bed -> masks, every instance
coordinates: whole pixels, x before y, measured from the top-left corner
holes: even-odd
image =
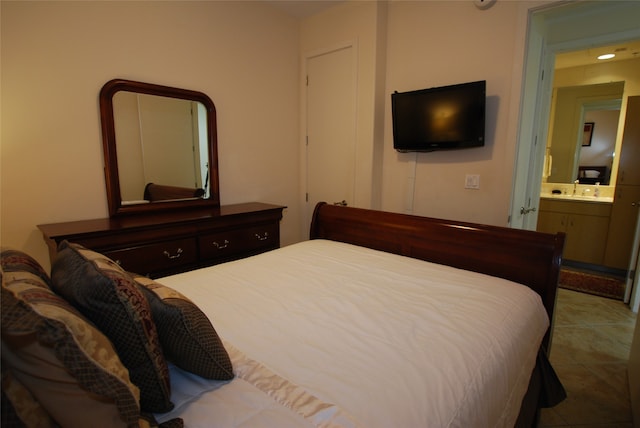
[[[144,189],[144,200],[149,202],[168,201],[188,199],[199,198],[203,198],[205,195],[205,190],[201,188],[190,188],[157,184],[155,183],[147,183]]]
[[[608,170],[607,166],[578,166],[578,176],[577,178],[580,184],[594,184],[599,183],[602,185],[608,185]]]
[[[234,368],[229,378],[208,379],[184,368],[165,348],[170,384],[170,411],[152,412],[156,422],[169,426],[179,422],[188,427],[415,427],[452,427],[535,426],[539,408],[551,406],[562,400],[565,394],[546,359],[564,236],[330,205],[321,203],[315,208],[309,240],[249,258],[153,280],[130,275],[146,291],[160,289],[196,306],[214,328],[217,342]],[[79,280],[56,261],[50,274],[54,290],[68,300],[74,300],[59,284],[67,281],[77,287]],[[161,319],[153,316],[162,342]],[[103,259],[105,269],[118,269]]]

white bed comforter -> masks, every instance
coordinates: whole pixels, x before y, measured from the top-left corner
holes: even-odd
[[[549,323],[539,296],[525,286],[501,279],[346,244],[319,240],[304,242],[250,258],[159,279],[195,302],[208,316],[229,350],[238,377],[227,384],[205,381],[171,368],[175,410],[158,418],[182,417],[187,427],[284,427],[313,426],[412,427],[513,427],[535,363],[537,351]],[[295,398],[282,397],[285,389],[294,392]]]

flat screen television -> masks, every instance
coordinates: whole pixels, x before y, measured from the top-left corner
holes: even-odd
[[[448,150],[484,146],[486,95],[486,80],[453,85],[392,94],[392,107],[393,139],[394,149],[400,152],[427,152],[439,150]]]

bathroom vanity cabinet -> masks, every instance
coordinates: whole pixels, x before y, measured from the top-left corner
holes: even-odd
[[[570,260],[593,264],[603,264],[604,260],[612,205],[605,202],[597,202],[556,200],[541,198],[537,230],[546,233],[566,232],[566,237],[563,258]]]

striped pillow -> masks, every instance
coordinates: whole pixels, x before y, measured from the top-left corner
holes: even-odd
[[[108,257],[75,244],[64,241],[60,245],[52,267],[52,286],[54,291],[66,299],[91,321],[112,341],[121,360],[128,369],[131,380],[140,390],[140,403],[143,411],[157,413],[169,412],[173,407],[170,398],[170,387],[168,367],[163,355],[156,329],[148,302],[130,275]]]
[[[129,379],[129,375],[108,338],[72,306],[49,288],[49,278],[36,261],[26,254],[13,250],[3,250],[0,255],[2,347],[3,377],[3,392],[22,421],[31,423],[37,421],[37,425],[45,424],[50,416],[60,426],[71,427],[96,426],[97,420],[104,426],[138,426],[140,421],[139,390]]]

